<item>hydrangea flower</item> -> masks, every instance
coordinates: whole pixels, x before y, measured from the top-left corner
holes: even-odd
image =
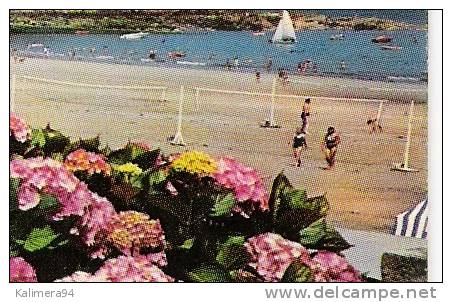
[[[196,151],[189,151],[181,154],[178,158],[174,159],[171,163],[171,167],[174,171],[181,172],[185,172],[196,175],[202,177],[211,175],[217,168],[217,164],[213,158],[206,154],[202,152]]]
[[[23,143],[29,139],[31,138],[31,130],[26,123],[13,112],[10,112],[10,136],[14,136],[15,139],[19,142]]]
[[[81,171],[87,171],[88,174],[91,175],[95,173],[102,173],[106,175],[110,175],[111,171],[110,165],[106,161],[105,156],[92,152],[88,152],[83,149],[77,149],[68,155],[65,160],[64,165],[68,170],[72,172]]]
[[[56,282],[174,282],[174,278],[167,275],[150,261],[147,257],[141,256],[136,257],[126,256],[119,256],[118,258],[110,259],[105,262],[100,269],[93,274],[82,272],[76,272],[70,276],[54,281]]]
[[[345,258],[340,256],[335,253],[327,251],[319,251],[312,259],[312,263],[311,268],[314,274],[314,282],[363,282],[359,272],[349,264]]]
[[[37,282],[37,279],[35,271],[33,267],[22,258],[20,257],[12,257],[14,258],[10,258],[10,282]]]
[[[112,217],[108,226],[108,230],[107,241],[110,243],[125,255],[135,255],[139,254],[142,248],[164,248],[165,244],[165,237],[161,226],[159,220],[150,220],[149,216],[146,214],[134,211],[124,211]]]
[[[119,165],[114,165],[112,166],[114,171],[121,173],[124,173],[136,176],[140,175],[142,173],[142,169],[137,165],[132,163],[125,163],[127,164]]]
[[[21,179],[21,183],[18,191],[18,197],[19,209],[24,210],[28,210],[37,206],[40,201],[39,193],[46,193],[56,197],[60,205],[58,212],[54,214],[53,219],[60,220],[70,216],[79,216],[76,226],[70,232],[80,235],[88,246],[93,245],[97,235],[100,231],[105,230],[112,216],[116,213],[111,203],[106,199],[100,197],[89,190],[86,184],[80,181],[60,163],[50,158],[32,158],[28,159],[17,159],[10,162],[11,177]]]
[[[253,210],[265,211],[269,209],[268,201],[269,197],[261,179],[255,170],[249,167],[245,166],[230,158],[223,157],[218,160],[218,166],[217,171],[213,173],[213,177],[219,185],[225,188],[233,190],[235,197],[238,202],[235,206],[233,210],[242,214],[247,217]]]
[[[277,282],[281,280],[286,270],[294,260],[299,259],[308,265],[311,263],[310,256],[307,250],[303,246],[298,243],[285,239],[278,234],[270,233],[263,233],[248,239],[245,245],[246,248],[251,257],[250,266],[255,269],[260,276],[267,282]]]

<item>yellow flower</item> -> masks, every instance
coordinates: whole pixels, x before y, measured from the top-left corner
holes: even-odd
[[[191,174],[195,174],[201,176],[207,176],[216,171],[217,163],[208,155],[202,152],[196,151],[190,151],[182,154],[176,159],[172,162],[171,166],[173,170],[187,172]]]
[[[131,174],[136,176],[141,174],[142,173],[142,169],[140,168],[135,164],[129,163],[125,163],[127,164],[119,165],[113,165],[113,170],[118,171],[116,172]]]

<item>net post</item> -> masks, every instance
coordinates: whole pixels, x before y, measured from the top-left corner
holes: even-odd
[[[377,125],[381,125],[380,121],[383,108],[383,102],[385,101],[381,100],[380,101],[380,102],[378,110],[376,117],[376,119]]]
[[[270,115],[268,120],[263,122],[261,125],[261,127],[272,128],[279,128],[279,127],[275,122],[274,115],[275,107],[276,87],[276,81],[277,81],[276,77],[273,77],[272,84],[271,96]]]
[[[197,86],[195,89],[196,93],[195,91],[195,98],[196,110],[200,109],[199,108],[199,98],[200,90]]]
[[[406,172],[418,172],[418,170],[409,167],[409,154],[411,142],[412,124],[414,112],[414,100],[412,100],[410,105],[408,121],[407,129],[406,142],[404,153],[403,163],[398,164],[394,164],[392,169],[390,170],[394,170]]]
[[[178,115],[177,126],[177,130],[175,135],[173,139],[170,143],[170,144],[175,145],[185,146],[186,145],[183,139],[182,134],[182,113],[183,109],[184,93],[184,85],[180,86],[179,103]]]
[[[166,98],[166,93],[167,87],[166,87],[162,89],[161,98],[161,102],[164,102]]]

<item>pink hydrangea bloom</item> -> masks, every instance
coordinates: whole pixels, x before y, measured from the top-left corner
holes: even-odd
[[[87,171],[87,173],[91,175],[95,173],[102,173],[106,175],[110,175],[111,171],[111,167],[106,161],[105,156],[92,152],[88,152],[83,149],[77,149],[69,154],[66,158],[64,164],[67,169],[72,172],[81,171]]]
[[[23,143],[31,137],[31,131],[27,124],[14,113],[10,111],[10,136],[12,135],[18,141]]]
[[[106,261],[98,271],[91,275],[91,274],[83,272],[76,272],[70,276],[54,281],[56,282],[174,282],[174,278],[167,275],[150,261],[147,257],[141,256],[136,257],[126,256],[119,256],[118,258],[110,259]]]
[[[12,257],[14,258],[10,258],[10,282],[37,282],[37,279],[35,271],[33,267],[22,258],[20,257]]]
[[[310,256],[307,250],[298,243],[285,239],[278,234],[270,233],[263,233],[248,239],[245,245],[248,252],[251,256],[250,266],[254,268],[263,279],[268,282],[276,282],[280,281],[289,265],[295,260],[299,259],[308,265],[311,263]]]
[[[335,253],[327,251],[319,251],[313,258],[311,268],[314,274],[314,282],[363,282],[359,272],[351,266],[345,258],[340,256]]]
[[[142,248],[159,248],[163,249],[165,246],[165,237],[159,220],[151,220],[147,214],[134,211],[124,211],[112,217],[108,225],[107,236],[107,241],[115,247],[125,255],[135,255],[139,254]],[[161,261],[160,257],[156,256],[156,261]]]
[[[269,196],[256,170],[245,166],[230,158],[224,157],[217,160],[218,167],[213,176],[217,183],[225,188],[233,190],[237,201],[233,211],[240,213],[246,217],[254,211],[254,210],[265,211],[269,209],[268,202]]]
[[[18,192],[18,197],[19,209],[24,210],[28,210],[35,207],[39,204],[39,193],[43,193],[50,194],[56,197],[60,205],[58,212],[54,214],[53,219],[60,220],[70,216],[79,216],[80,218],[76,225],[71,232],[80,235],[88,246],[94,245],[98,233],[106,229],[109,222],[116,213],[111,203],[106,199],[100,197],[89,190],[86,184],[80,181],[60,163],[52,159],[34,158],[28,159],[18,159],[10,162],[11,176],[15,178],[20,178],[21,182]]]

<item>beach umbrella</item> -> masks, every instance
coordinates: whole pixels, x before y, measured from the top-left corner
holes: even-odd
[[[393,227],[392,234],[400,236],[420,238],[427,239],[428,209],[428,200],[427,198],[415,206],[400,214],[396,216],[395,222]]]

